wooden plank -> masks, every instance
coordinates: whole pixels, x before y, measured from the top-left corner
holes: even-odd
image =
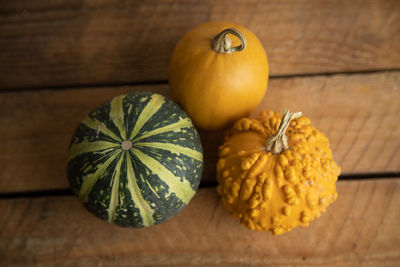
[[[81,1],[62,0],[58,1],[46,0],[36,1],[21,0],[17,1],[2,1],[0,7],[0,88],[18,88],[125,83],[166,80],[169,58],[176,43],[189,29],[201,23],[211,20],[225,20],[245,25],[258,35],[269,56],[272,75],[337,72],[400,68],[400,1],[394,0],[346,1],[348,0],[318,1],[299,0],[295,1],[256,1],[250,0],[233,2],[228,0],[218,1],[131,1],[105,0]]]
[[[3,214],[0,219],[0,266],[99,266],[213,266],[217,265],[230,266],[264,266],[268,265],[303,266],[400,266],[400,211],[400,178],[388,180],[340,181],[337,186],[339,196],[337,201],[330,206],[325,214],[311,223],[307,228],[295,229],[288,233],[280,236],[248,230],[239,224],[238,220],[230,216],[221,203],[214,188],[200,189],[194,198],[182,212],[166,223],[144,229],[124,229],[104,222],[89,214],[74,197],[55,197],[8,199],[0,200],[0,207]]]
[[[279,111],[286,107],[294,111],[301,111],[311,119],[314,125],[325,133],[330,140],[335,159],[342,168],[342,173],[349,174],[395,172],[400,172],[400,121],[400,72],[384,72],[382,73],[357,75],[342,75],[278,79],[273,79],[263,101],[253,115],[257,114],[261,108]],[[67,188],[68,184],[65,175],[65,168],[69,141],[79,121],[92,109],[113,96],[135,90],[149,90],[168,96],[169,92],[167,85],[150,85],[83,89],[12,92],[0,94],[0,152],[0,192],[11,192]],[[217,159],[217,149],[223,139],[223,131],[207,132],[200,132],[205,153],[205,166],[202,183],[215,183],[215,166]]]

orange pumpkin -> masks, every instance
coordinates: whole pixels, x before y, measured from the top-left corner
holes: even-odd
[[[181,104],[196,125],[202,129],[211,130],[221,129],[241,117],[248,115],[261,101],[267,89],[269,68],[266,54],[262,45],[256,36],[243,26],[225,22],[209,22],[196,27],[187,33],[178,43],[172,55],[168,76],[169,84],[175,101]]]
[[[292,113],[285,111],[284,115],[278,114],[271,111],[264,111],[255,119],[243,118],[236,122],[231,131],[226,137],[225,142],[220,148],[220,158],[217,164],[217,179],[219,184],[217,190],[221,197],[224,205],[232,215],[240,218],[240,222],[248,228],[263,231],[270,230],[275,234],[282,234],[298,226],[306,226],[315,218],[320,216],[329,204],[336,200],[337,196],[335,185],[341,168],[333,161],[328,139],[318,130],[310,124],[310,120],[299,113]]]

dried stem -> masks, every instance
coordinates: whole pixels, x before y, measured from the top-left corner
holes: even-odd
[[[243,50],[246,46],[247,42],[243,34],[237,30],[233,28],[227,28],[214,37],[212,40],[211,47],[212,45],[213,50],[219,53],[231,54],[233,52],[237,52]],[[239,39],[241,43],[239,46],[233,47],[232,46],[232,42],[230,38],[229,39],[228,34],[230,34],[234,35],[239,38]]]
[[[273,153],[278,154],[284,151],[285,150],[289,149],[288,139],[286,135],[286,131],[291,121],[292,120],[302,116],[301,112],[292,113],[287,109],[285,109],[284,112],[282,119],[277,132],[270,137],[267,141],[266,146],[266,150]]]

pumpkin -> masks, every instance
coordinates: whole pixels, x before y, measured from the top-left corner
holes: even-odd
[[[247,115],[260,103],[267,89],[269,68],[266,54],[262,45],[258,39],[251,31],[240,25],[224,22],[209,22],[196,27],[183,36],[175,48],[171,58],[168,75],[169,84],[174,98],[183,108],[198,127],[207,130],[214,130],[221,129],[240,118]]]
[[[335,186],[341,168],[333,161],[328,139],[310,123],[310,119],[298,113],[291,113],[286,109],[283,115],[269,111],[262,111],[257,118],[243,118],[237,121],[225,138],[224,144],[220,146],[217,167],[218,192],[224,205],[231,214],[240,219],[241,224],[250,229],[261,231],[270,231],[274,234],[282,234],[298,226],[305,227],[315,218],[320,216],[337,197]]]
[[[144,227],[163,222],[175,215],[186,206],[198,188],[203,166],[202,148],[199,136],[191,121],[180,107],[172,101],[158,94],[147,92],[136,92],[116,97],[93,110],[79,125],[71,140],[67,170],[67,174],[72,190],[84,204],[87,209],[100,218],[121,226],[130,227]]]

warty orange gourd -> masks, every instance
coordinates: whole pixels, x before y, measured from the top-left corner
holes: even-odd
[[[291,113],[286,110],[283,115],[268,111],[261,112],[259,116],[253,119],[243,118],[236,122],[226,138],[224,144],[220,146],[219,159],[217,166],[218,193],[221,195],[223,204],[231,214],[239,218],[241,223],[251,229],[262,231],[271,230],[273,234],[282,234],[298,226],[307,226],[314,218],[318,217],[325,211],[327,206],[336,200],[337,196],[335,185],[341,168],[333,161],[328,139],[324,134],[311,125],[309,119],[299,113]]]

